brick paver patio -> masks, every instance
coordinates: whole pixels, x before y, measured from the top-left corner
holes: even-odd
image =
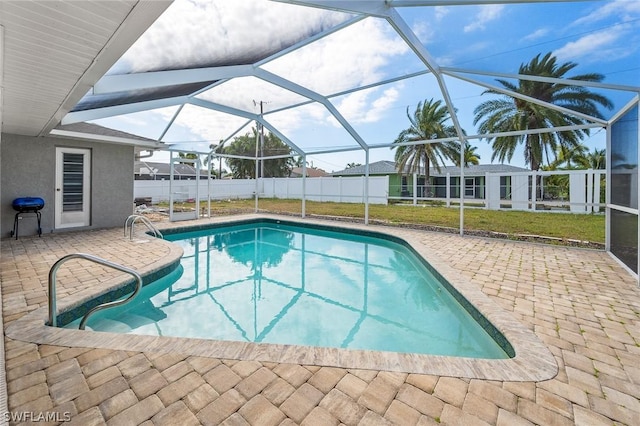
[[[453,424],[464,425],[639,425],[640,419],[640,294],[636,281],[605,252],[416,231],[422,243],[466,277],[545,343],[553,354],[560,370],[554,379],[538,382],[505,382],[393,372],[199,357],[182,354],[40,345],[5,337],[6,374],[9,410],[13,415],[46,413],[52,422],[79,425],[107,424],[184,425],[198,424],[257,425]],[[4,326],[47,304],[47,275],[52,264],[63,255],[74,252],[88,252],[136,268],[143,268],[168,251],[166,242],[131,240],[123,238],[121,229],[77,233],[55,234],[2,241],[1,276]],[[108,282],[114,273],[104,268],[74,260],[59,272],[59,299]]]

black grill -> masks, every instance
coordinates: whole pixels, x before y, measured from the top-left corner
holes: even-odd
[[[43,199],[39,197],[21,197],[13,200],[12,205],[13,209],[17,211],[14,221],[14,226],[10,236],[15,236],[16,240],[18,239],[18,230],[19,220],[22,219],[21,215],[28,213],[33,213],[37,216],[38,234],[40,237],[42,232],[41,227],[41,209],[44,207],[45,203]]]

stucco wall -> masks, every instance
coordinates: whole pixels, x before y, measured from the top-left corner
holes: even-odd
[[[83,229],[115,227],[122,226],[127,216],[132,213],[134,148],[130,146],[46,137],[40,138],[8,134],[2,134],[2,140],[0,160],[1,182],[0,207],[1,213],[0,234],[3,239],[9,236],[13,226],[15,212],[10,205],[14,198],[28,196],[36,196],[44,199],[45,205],[42,211],[42,234],[63,231],[54,229],[55,157],[56,147],[91,148],[91,226],[84,228],[65,228],[64,231]],[[34,214],[26,214],[19,224],[19,236],[37,235],[37,223]]]

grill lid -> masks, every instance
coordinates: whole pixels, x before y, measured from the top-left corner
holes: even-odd
[[[13,209],[19,211],[24,211],[28,210],[33,211],[39,210],[43,208],[45,203],[43,199],[39,197],[21,197],[13,200],[12,205]]]

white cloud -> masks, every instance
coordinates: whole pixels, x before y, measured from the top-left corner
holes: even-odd
[[[550,32],[549,28],[540,28],[522,38],[524,39],[522,40],[528,42],[537,40],[545,36]]]
[[[441,21],[444,17],[450,13],[450,8],[442,6],[435,6],[434,8],[436,21]]]
[[[621,26],[616,26],[603,31],[586,35],[577,40],[568,43],[554,52],[555,56],[564,61],[586,60],[588,61],[606,57],[613,58],[610,56],[613,52],[612,45],[617,41],[621,39],[627,31],[629,27]],[[619,48],[615,50],[626,55],[630,54],[631,50],[629,46],[625,46],[622,50]]]
[[[577,40],[568,43],[553,53],[563,60],[578,60],[582,63],[598,63],[614,61],[628,57],[636,53],[640,48],[639,27],[638,18],[640,18],[640,1],[632,0],[614,0],[607,3],[573,22],[570,27],[580,26],[582,28],[590,24],[598,23],[607,19],[609,24],[605,29],[585,35]]]
[[[208,1],[183,1],[177,0],[167,10],[143,35],[124,56],[122,61],[115,67],[116,71],[144,71],[197,64],[202,65],[221,64],[272,51],[276,47],[287,45],[323,28],[330,27],[344,20],[346,15],[312,8],[300,7],[263,0],[249,1],[226,0]]]
[[[412,30],[419,39],[420,39],[422,43],[426,45],[433,38],[435,31],[435,26],[429,24],[425,21],[416,22],[412,28]]]
[[[628,21],[632,19],[636,19],[640,13],[640,1],[636,0],[615,0],[606,3],[589,14],[575,20],[570,26],[580,26],[604,20],[613,16],[618,18],[624,21]]]
[[[243,118],[191,105],[186,105],[168,134],[168,141],[183,140],[184,134],[177,126],[187,129],[191,133],[196,136],[194,139],[204,140],[210,143],[216,143],[225,138],[240,128],[247,120]],[[239,134],[244,134],[251,130],[247,127]],[[173,117],[162,112],[166,119]]]
[[[396,87],[390,87],[380,93],[379,89],[356,92],[344,97],[337,106],[341,114],[351,123],[369,123],[376,122],[383,118],[386,110],[396,102],[399,96],[399,89]]]
[[[499,5],[488,5],[480,6],[480,10],[478,14],[476,14],[474,18],[474,22],[464,27],[464,31],[465,33],[484,29],[488,23],[497,19],[501,16],[504,9],[504,5]]]
[[[392,65],[395,60],[410,50],[406,45],[384,21],[370,18],[360,22],[293,52],[268,64],[264,68],[320,93],[327,95],[378,81],[385,76],[385,67]]]

